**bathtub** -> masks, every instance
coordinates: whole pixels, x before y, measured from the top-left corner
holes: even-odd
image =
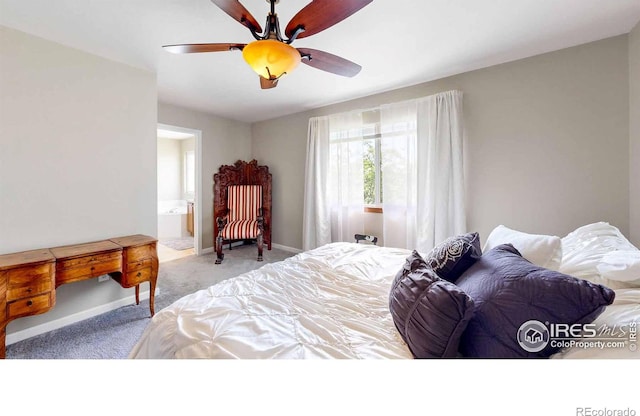
[[[187,230],[187,200],[166,200],[164,201],[158,201],[158,239],[177,239],[191,236]]]

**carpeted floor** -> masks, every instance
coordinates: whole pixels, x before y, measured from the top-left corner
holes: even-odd
[[[98,316],[37,336],[7,346],[6,359],[125,359],[150,320],[148,299],[138,305],[132,304]],[[158,279],[159,294],[155,298],[157,312],[185,295],[210,286],[223,280],[260,267],[265,264],[283,260],[294,254],[278,249],[264,250],[264,259],[262,263],[256,261],[257,249],[256,245],[247,245],[224,250],[225,258],[221,265],[215,265],[215,253],[199,256],[191,256],[160,264]]]

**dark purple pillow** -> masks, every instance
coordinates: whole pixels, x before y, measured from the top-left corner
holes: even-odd
[[[560,325],[589,324],[602,313],[606,306],[613,302],[616,293],[607,287],[534,265],[522,257],[511,244],[503,244],[488,251],[457,280],[456,284],[474,300],[475,306],[474,314],[462,336],[460,344],[460,352],[464,357],[501,358],[547,357],[559,351],[559,347],[553,345],[550,326]]]
[[[394,324],[415,358],[451,358],[457,356],[460,337],[473,313],[473,300],[455,285],[438,277],[416,250],[407,258],[403,268],[397,273],[391,288],[389,298],[389,305]]]
[[[453,283],[472,265],[482,256],[479,234],[474,232],[448,238],[433,248],[426,258],[426,261],[429,265],[440,277]]]

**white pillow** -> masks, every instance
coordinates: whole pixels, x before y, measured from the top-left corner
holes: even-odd
[[[499,245],[510,243],[520,252],[522,256],[530,262],[538,266],[557,271],[559,269],[562,258],[562,240],[558,236],[530,234],[511,229],[503,225],[499,225],[490,233],[482,251],[485,252]]]
[[[602,257],[601,263],[597,265],[597,269],[602,277],[613,280],[623,282],[630,282],[640,280],[640,251],[636,250],[621,250],[617,251],[613,251],[606,254]]]

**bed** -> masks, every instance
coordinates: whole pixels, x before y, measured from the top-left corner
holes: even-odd
[[[410,250],[344,242],[329,244],[262,267],[183,297],[154,316],[130,353],[129,359],[195,358],[276,359],[416,359],[415,351],[398,328],[396,316],[390,313],[390,293],[401,269],[414,252]],[[515,231],[509,236],[494,230],[482,250],[482,258],[500,243],[508,242],[509,249],[517,244],[525,260],[547,249],[555,256],[557,273],[565,273],[589,284],[589,288],[604,286],[615,294],[612,303],[600,309],[590,321],[592,326],[625,329],[625,348],[586,349],[580,346],[564,348],[549,355],[554,358],[640,358],[630,343],[629,332],[640,319],[640,274],[636,283],[627,276],[635,271],[636,263],[615,268],[607,277],[626,272],[623,281],[607,279],[598,267],[609,252],[629,253],[633,261],[638,250],[614,227],[606,223],[595,223],[578,229],[564,237],[529,235]],[[458,320],[455,327],[458,336],[464,337],[470,330]],[[513,233],[535,242],[530,247],[515,238]],[[448,288],[459,289],[455,284],[442,281]],[[430,253],[418,253],[427,258]]]

